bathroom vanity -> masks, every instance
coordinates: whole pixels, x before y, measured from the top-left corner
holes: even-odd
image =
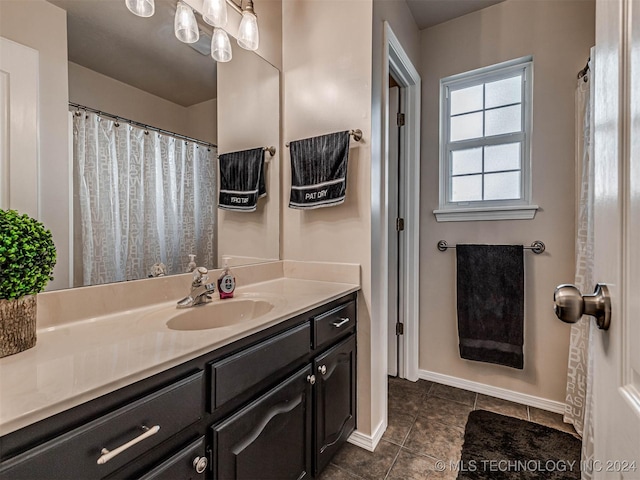
[[[317,476],[356,427],[356,344],[357,288],[350,288],[347,294],[335,295],[327,302],[261,328],[181,363],[6,434],[0,438],[0,479],[134,478],[157,479],[239,479],[312,478]],[[206,333],[191,332],[184,333],[204,337]],[[172,341],[179,342],[182,337],[176,336]]]

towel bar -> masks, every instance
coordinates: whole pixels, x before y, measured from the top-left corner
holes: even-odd
[[[270,158],[266,158],[265,160],[265,164],[268,164],[273,157],[274,157],[276,152],[276,148],[274,146],[270,146],[268,147],[263,147],[263,150],[269,153],[270,154]]]
[[[543,242],[539,240],[535,240],[530,246],[523,246],[523,249],[527,249],[531,250],[536,254],[541,254],[546,250],[546,246]],[[455,244],[451,246],[444,240],[440,240],[437,244],[438,251],[445,251],[450,248],[456,248]]]
[[[359,129],[349,130],[349,135],[353,136],[353,139],[357,142],[358,142],[362,139],[363,135],[362,130]],[[285,145],[287,147],[291,146],[289,142],[288,141]]]
[[[276,152],[276,147],[272,146],[266,147],[262,147],[262,149],[270,154],[270,157],[274,157]],[[265,163],[269,163],[270,159],[271,158],[266,158],[265,161]],[[221,156],[219,155],[215,156],[218,158]]]

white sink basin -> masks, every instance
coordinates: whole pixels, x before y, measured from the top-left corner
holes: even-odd
[[[245,299],[231,299],[215,301],[205,305],[193,307],[178,311],[166,324],[169,329],[176,330],[204,330],[228,326],[255,319],[268,313],[274,308],[275,304],[263,299]]]

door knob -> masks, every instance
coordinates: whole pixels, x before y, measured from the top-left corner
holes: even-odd
[[[564,322],[569,323],[577,323],[583,315],[595,316],[598,328],[605,330],[609,329],[611,318],[611,304],[609,292],[607,286],[603,284],[597,284],[594,293],[589,295],[582,295],[580,291],[576,286],[567,284],[557,286],[554,292],[554,309],[558,318]]]

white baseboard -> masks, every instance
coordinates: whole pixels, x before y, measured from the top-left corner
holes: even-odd
[[[419,378],[454,387],[460,388],[479,393],[530,406],[555,413],[564,413],[565,407],[564,403],[538,397],[498,387],[488,385],[439,373],[423,370],[419,370]]]
[[[383,420],[376,428],[371,436],[362,433],[357,430],[353,432],[347,440],[350,443],[367,450],[373,452],[377,446],[386,430],[387,426],[386,420]]]

